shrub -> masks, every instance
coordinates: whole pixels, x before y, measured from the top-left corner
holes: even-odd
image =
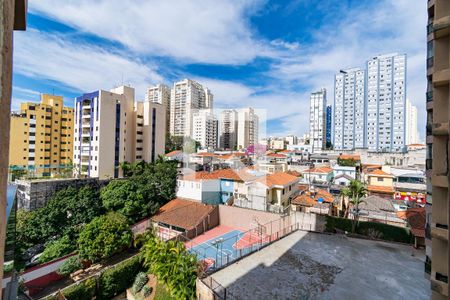
[[[78,256],[72,256],[62,263],[57,272],[59,274],[65,276],[69,275],[74,272],[84,267],[80,261]]]
[[[195,290],[196,280],[199,269],[199,265],[196,256],[188,252],[182,243],[174,241],[170,241],[166,242],[162,241],[155,236],[147,241],[143,248],[143,256],[145,260],[145,266],[149,267],[150,271],[158,277],[168,288],[172,296],[173,296],[179,299],[195,299]]]
[[[131,289],[132,293],[135,294],[136,294],[141,291],[141,290],[148,281],[148,277],[146,273],[142,272],[139,272],[136,276],[135,280]]]
[[[146,286],[143,287],[141,291],[142,295],[146,298],[151,295],[152,291],[153,293],[153,288],[146,285]]]
[[[376,238],[384,240],[405,243],[412,243],[413,239],[411,234],[408,228],[399,227],[381,223],[359,221],[356,231],[359,234],[367,236],[372,238]],[[328,216],[326,218],[326,232],[333,232],[338,229],[350,232],[352,227],[352,221],[348,219]]]
[[[63,294],[67,300],[86,300],[91,299],[95,296],[96,292],[96,282],[95,278],[92,277],[76,285],[71,286],[67,288],[62,291]]]
[[[96,261],[109,257],[114,254],[119,252],[125,248],[130,246],[132,237],[131,231],[127,223],[127,219],[121,214],[111,212],[106,215],[94,218],[91,222],[84,227],[79,236],[78,241],[78,251],[80,258]]]
[[[72,252],[77,249],[76,248],[74,244],[70,239],[68,236],[63,236],[63,237],[55,241],[53,241],[47,244],[42,254],[39,258],[39,263],[43,263],[59,258]]]
[[[119,293],[123,292],[127,288],[132,284],[134,279],[138,273],[142,270],[142,266],[139,255],[132,258],[121,263],[114,267],[103,272],[99,280],[99,291],[96,299],[110,299]]]

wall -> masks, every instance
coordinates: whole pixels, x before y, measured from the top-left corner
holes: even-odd
[[[230,206],[220,205],[219,208],[219,212],[220,224],[222,225],[240,228],[246,230],[256,227],[257,223],[264,224],[276,220],[280,220],[280,215],[263,211]]]

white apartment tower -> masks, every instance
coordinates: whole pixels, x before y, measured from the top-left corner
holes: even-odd
[[[238,112],[232,108],[228,110],[223,110],[221,113],[220,124],[221,122],[220,139],[220,148],[224,150],[235,150],[237,147],[237,141],[238,119]]]
[[[202,148],[216,149],[218,144],[218,121],[210,109],[203,109],[205,110],[200,110],[194,113],[193,118],[193,131],[192,138],[198,142],[199,142]]]
[[[246,148],[251,145],[254,145],[258,143],[259,118],[254,112],[254,108],[243,108],[238,111],[238,121],[237,144],[237,148],[240,149]]]
[[[365,71],[358,68],[351,68],[353,69],[341,70],[335,77],[334,121],[334,134],[333,145],[335,150],[352,150],[356,148],[365,148],[365,132],[366,127],[365,116]]]
[[[147,88],[147,91],[145,97],[145,102],[149,102],[158,103],[164,106],[164,107],[166,111],[166,127],[165,131],[169,132],[170,124],[170,100],[171,92],[170,88],[166,85],[162,84],[156,84],[158,85],[151,86]]]
[[[406,120],[405,116],[406,104],[406,54],[391,54],[381,55],[370,59],[367,63],[367,145],[368,151],[375,151],[400,152],[404,151],[406,144]]]
[[[213,96],[210,91],[197,82],[189,79],[185,79],[175,83],[171,91],[170,102],[170,134],[176,136],[192,137],[193,131],[193,116],[196,111],[207,108],[212,110],[213,104]]]
[[[165,134],[158,135],[158,131],[154,133],[154,139],[148,132],[148,125],[153,126],[160,125],[153,130],[163,130],[165,122],[165,114],[162,106],[155,104],[155,109],[160,111],[152,115],[153,109],[146,110],[138,103],[135,110],[134,88],[123,86],[108,91],[101,90],[85,94],[75,99],[74,151],[73,162],[76,176],[107,178],[112,177],[116,178],[121,176],[120,164],[124,162],[133,162],[142,160],[151,161],[155,154],[164,154]],[[154,154],[147,154],[153,150]]]
[[[309,133],[310,137],[310,143],[312,146],[312,150],[320,150],[325,149],[326,143],[326,106],[327,102],[326,95],[326,90],[324,88],[317,92],[311,93],[310,98],[310,129]]]
[[[417,123],[417,107],[413,105],[412,104],[408,98],[406,101],[406,143],[407,145],[419,143],[419,137]]]

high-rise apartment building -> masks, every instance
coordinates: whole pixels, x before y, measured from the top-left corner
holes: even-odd
[[[237,141],[238,119],[238,112],[232,108],[228,110],[224,110],[221,112],[220,123],[220,148],[224,150],[235,150],[237,147]]]
[[[429,276],[431,283],[432,299],[448,299],[448,283],[450,256],[448,227],[450,214],[449,205],[449,155],[448,151],[450,112],[449,108],[450,98],[450,53],[449,49],[450,31],[450,6],[448,0],[429,0],[427,7],[428,16],[427,37],[428,54],[427,59],[427,73],[428,87],[426,96],[427,122],[426,133],[427,155],[426,165],[427,183],[427,201],[426,205],[427,217],[427,224],[425,229],[426,251],[425,271]]]
[[[412,104],[408,98],[406,101],[406,145],[414,144],[419,143],[419,136],[417,124],[417,107],[413,105]]]
[[[165,110],[163,105],[147,101],[143,103],[134,103],[134,88],[123,86],[108,91],[101,90],[86,94],[76,98],[75,103],[74,162],[76,175],[81,176],[105,178],[112,177],[116,178],[121,176],[122,172],[120,165],[125,162],[131,163],[142,160],[150,162],[156,159],[157,155],[164,153],[165,133],[164,135]]]
[[[255,113],[253,108],[244,108],[239,110],[238,111],[238,123],[237,144],[237,148],[240,149],[246,148],[249,146],[258,144],[259,126],[259,118]]]
[[[335,77],[334,121],[334,134],[333,145],[335,150],[352,150],[356,148],[365,148],[366,129],[365,108],[365,71],[358,68],[353,69],[341,70]]]
[[[9,164],[11,170],[26,170],[36,176],[45,176],[56,175],[71,166],[73,151],[74,118],[73,109],[64,106],[62,96],[42,94],[40,103],[27,102],[21,104],[20,112],[14,112],[11,114]]]
[[[328,144],[328,145],[332,143],[332,106],[330,105],[329,104],[326,108],[326,144]]]
[[[197,82],[189,79],[185,79],[175,83],[171,91],[170,104],[170,134],[176,136],[192,137],[193,131],[193,116],[196,111],[207,108],[212,110],[213,106],[213,95],[209,90]]]
[[[201,147],[205,148],[216,149],[218,145],[218,121],[212,112],[208,109],[203,109],[205,110],[200,110],[194,113],[193,118],[193,131],[192,138],[200,143]]]
[[[164,107],[166,111],[166,127],[165,131],[169,132],[170,126],[170,100],[171,92],[170,88],[166,85],[162,84],[156,84],[158,85],[151,86],[147,88],[147,91],[145,97],[145,102],[149,102],[158,103],[164,106]]]
[[[326,89],[322,89],[317,92],[311,93],[310,98],[310,129],[309,133],[310,137],[310,143],[312,146],[313,151],[325,149],[326,141],[326,101],[327,103],[326,94]]]
[[[298,143],[298,137],[294,135],[289,135],[285,137],[286,144],[289,145],[297,145]]]
[[[367,85],[366,89],[367,99],[367,147],[369,151],[374,151],[401,152],[405,150],[406,142],[406,121],[405,117],[406,103],[406,55],[394,53],[374,57],[367,62]]]

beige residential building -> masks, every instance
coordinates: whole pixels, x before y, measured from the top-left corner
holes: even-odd
[[[213,96],[209,90],[197,82],[189,79],[185,79],[175,83],[171,91],[170,104],[170,135],[177,136],[192,137],[193,131],[193,119],[194,113],[201,109],[213,109]]]
[[[162,84],[158,84],[153,86],[148,87],[145,97],[145,101],[147,102],[151,102],[156,103],[163,105],[165,110],[166,110],[166,127],[165,131],[169,133],[170,125],[170,100],[171,92],[170,88],[166,85]]]
[[[212,113],[210,109],[203,109],[205,110],[200,110],[194,113],[193,117],[193,121],[192,138],[198,142],[199,142],[202,148],[216,149],[218,144],[218,121],[214,114]]]
[[[449,108],[450,98],[449,86],[450,74],[450,2],[446,0],[428,0],[428,9],[427,44],[428,51],[427,58],[427,76],[428,82],[427,97],[427,129],[426,133],[427,155],[426,165],[427,169],[427,224],[425,232],[427,250],[426,248],[427,259],[425,269],[431,281],[432,299],[448,299],[449,252],[449,233],[448,229],[449,221],[449,159],[448,152],[450,112]]]
[[[238,110],[238,122],[237,145],[237,149],[243,149],[253,145],[257,144],[259,140],[258,136],[259,132],[258,133],[259,125],[259,118],[255,113],[253,108],[246,108]]]
[[[237,111],[233,109],[225,110],[221,111],[220,124],[220,148],[224,150],[235,150],[237,145],[237,141],[238,119],[238,115]]]
[[[31,176],[54,176],[66,170],[72,164],[73,146],[74,117],[72,108],[64,107],[63,102],[63,97],[46,94],[42,94],[40,103],[27,102],[21,104],[20,111],[11,113],[9,164],[11,170],[26,170]]]
[[[75,175],[83,177],[116,178],[122,176],[121,164],[125,162],[131,163],[143,160],[150,162],[154,161],[158,155],[164,154],[165,134],[165,110],[163,105],[147,101],[143,103],[134,103],[135,92],[132,87],[122,86],[108,91],[101,90],[85,94],[75,99],[75,122],[74,155]]]

